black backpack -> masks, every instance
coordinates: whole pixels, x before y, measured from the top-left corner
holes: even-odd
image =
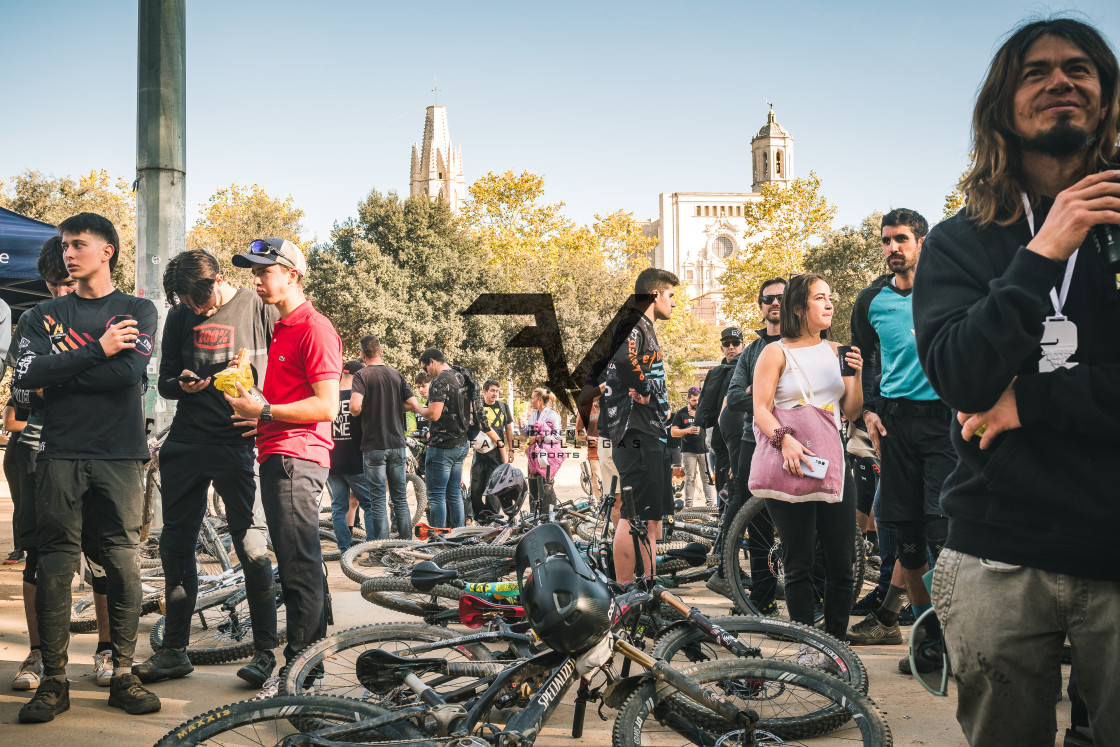
[[[469,414],[467,423],[468,429],[468,437],[473,438],[474,434],[486,427],[486,421],[484,416],[481,389],[473,372],[467,367],[452,364],[452,369],[463,376],[465,382],[464,397]]]
[[[722,363],[711,369],[705,378],[697,407],[696,418],[696,424],[702,428],[717,427],[722,401],[722,396],[726,389],[723,385],[725,380],[729,377],[734,366]]]

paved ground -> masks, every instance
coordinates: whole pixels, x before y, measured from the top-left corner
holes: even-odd
[[[31,695],[6,689],[27,650],[27,635],[21,600],[21,565],[0,565],[0,744],[28,746],[37,745],[148,745],[187,719],[221,705],[254,695],[233,675],[240,663],[199,667],[187,678],[152,686],[164,703],[160,713],[133,717],[106,705],[107,690],[96,686],[92,677],[92,656],[96,643],[96,634],[74,634],[70,649],[71,709],[50,724],[28,726],[16,723],[17,711]],[[966,744],[954,718],[955,694],[951,689],[949,698],[935,698],[896,670],[898,660],[905,652],[902,646],[869,646],[856,649],[869,671],[870,694],[887,716],[896,745],[962,746]],[[336,629],[398,619],[395,614],[363,601],[356,585],[343,576],[335,562],[332,567],[330,582],[335,601]],[[611,722],[601,722],[589,708],[584,735],[579,741],[570,738],[571,706],[560,709],[540,738],[540,745],[609,745]],[[726,614],[731,603],[701,587],[681,596],[709,614]],[[11,503],[6,484],[0,482],[0,558],[11,549]],[[559,491],[562,498],[578,494],[578,464],[571,459],[559,476]],[[148,634],[157,617],[142,617],[137,658],[149,656]],[[1059,705],[1059,724],[1068,724],[1068,700]]]

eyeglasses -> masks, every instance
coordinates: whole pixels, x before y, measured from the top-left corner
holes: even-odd
[[[276,256],[279,254],[279,249],[270,244],[266,241],[262,239],[258,239],[251,242],[249,246],[249,252],[255,254],[270,254]]]
[[[762,295],[760,298],[761,303],[764,305],[769,305],[777,301],[781,301],[784,294],[780,293],[778,294],[766,295]]]

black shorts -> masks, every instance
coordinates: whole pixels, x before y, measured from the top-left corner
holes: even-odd
[[[854,477],[856,506],[857,510],[865,514],[870,514],[876,489],[879,479],[879,467],[875,460],[865,457],[860,457],[849,455],[848,460],[851,465]]]
[[[881,467],[881,505],[879,519],[886,522],[924,521],[926,517],[943,516],[940,499],[941,488],[957,461],[949,436],[951,411],[939,402],[916,406],[906,401],[888,400],[880,415],[887,434],[880,439]]]
[[[623,439],[613,443],[613,459],[620,476],[621,490],[632,487],[637,518],[644,521],[659,521],[673,513],[672,460],[668,444],[654,436],[636,431],[627,431]],[[621,518],[630,518],[623,507]]]

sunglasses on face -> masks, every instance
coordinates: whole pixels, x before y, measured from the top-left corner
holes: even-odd
[[[765,295],[761,296],[761,304],[768,305],[773,303],[776,301],[781,301],[784,295],[780,293],[779,294]]]
[[[732,340],[728,341],[721,341],[721,347],[729,348],[732,347],[736,347],[742,344],[742,342],[737,340]]]

